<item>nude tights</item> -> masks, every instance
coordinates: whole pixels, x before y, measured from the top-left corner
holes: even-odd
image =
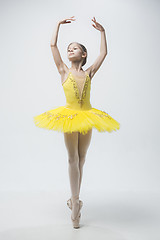
[[[64,133],[64,137],[65,143],[67,149],[68,155],[68,168],[70,184],[71,192],[71,198],[77,196],[79,196],[80,192],[81,185],[83,172],[83,166],[85,162],[87,151],[91,141],[92,131],[92,129],[91,129],[84,135],[78,132],[68,133]],[[73,208],[73,218],[76,213],[74,210],[74,205]]]

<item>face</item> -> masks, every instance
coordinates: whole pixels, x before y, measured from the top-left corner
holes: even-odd
[[[70,60],[82,60],[82,56],[83,52],[81,48],[78,44],[74,43],[72,43],[68,48],[67,53],[69,61]]]

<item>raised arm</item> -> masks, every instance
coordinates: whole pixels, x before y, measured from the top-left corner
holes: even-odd
[[[65,67],[66,69],[67,67],[63,61],[60,54],[59,50],[57,46],[57,42],[58,36],[59,28],[61,24],[70,23],[71,23],[71,20],[74,20],[72,16],[71,18],[68,18],[61,21],[57,22],[55,30],[52,37],[51,42],[50,44],[54,60],[57,67],[59,73],[61,74],[65,71]]]
[[[92,23],[92,26],[101,32],[101,38],[100,53],[98,57],[94,63],[87,69],[85,70],[87,71],[91,72],[90,73],[91,78],[93,78],[94,75],[97,71],[101,65],[105,58],[108,52],[107,51],[107,46],[106,37],[105,30],[97,21],[96,23],[95,16],[92,20],[95,24],[94,26]]]

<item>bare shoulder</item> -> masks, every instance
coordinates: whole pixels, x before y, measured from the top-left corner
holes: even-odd
[[[70,70],[65,63],[64,65],[63,63],[63,68],[60,73],[61,77],[61,84],[63,84],[66,80],[70,71]],[[89,76],[91,80],[93,76],[92,75],[92,68],[90,67],[87,69],[83,71],[86,72]],[[78,74],[77,75],[78,77]]]

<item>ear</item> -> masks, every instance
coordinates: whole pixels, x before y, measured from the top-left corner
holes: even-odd
[[[85,52],[83,52],[82,56],[85,57],[87,56],[87,53]]]

